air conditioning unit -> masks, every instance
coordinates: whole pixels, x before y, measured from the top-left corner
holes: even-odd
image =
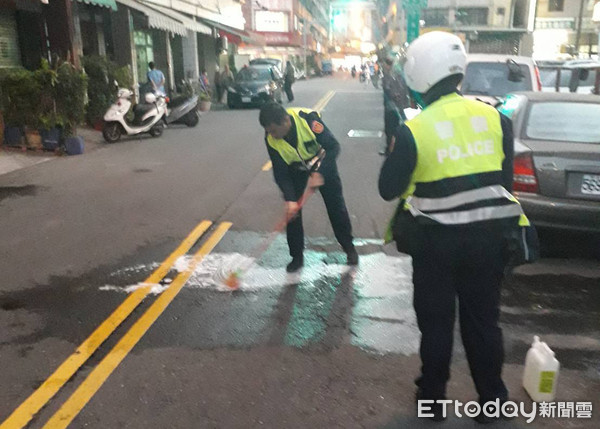
[[[217,52],[220,53],[228,51],[228,39],[225,37],[221,36],[217,38],[217,42],[216,46],[217,48]]]

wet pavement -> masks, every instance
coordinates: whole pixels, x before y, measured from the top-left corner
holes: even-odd
[[[345,256],[333,238],[321,201],[311,200],[304,213],[307,236],[306,266],[300,274],[288,275],[284,269],[289,260],[284,236],[279,236],[258,261],[251,257],[281,213],[280,201],[270,172],[259,172],[266,156],[259,132],[255,133],[260,154],[244,153],[241,160],[223,157],[222,152],[250,142],[200,138],[207,133],[222,135],[222,119],[234,116],[255,125],[255,111],[221,112],[202,130],[167,130],[180,140],[135,141],[100,150],[78,165],[60,160],[0,179],[0,223],[6,232],[0,265],[7,279],[0,292],[0,422],[31,394],[126,298],[148,286],[145,281],[200,219],[233,221],[233,226],[193,272],[185,286],[72,422],[71,427],[176,427],[287,427],[399,428],[437,426],[415,417],[413,380],[419,370],[419,335],[412,306],[411,260],[383,243],[380,234],[393,207],[381,202],[375,191],[381,138],[339,137],[345,149],[339,163],[361,259],[358,268],[345,266]],[[593,252],[598,243],[591,237],[569,237],[569,245],[549,252],[550,259],[516,270],[503,284],[501,316],[506,352],[505,378],[513,399],[531,404],[520,386],[525,354],[535,334],[550,344],[561,364],[557,401],[593,401],[594,419],[538,419],[529,426],[521,419],[496,423],[499,428],[544,427],[597,428],[600,418],[600,271]],[[116,345],[189,268],[198,245],[178,259],[164,278],[150,286],[149,294],[29,425],[41,428]],[[334,81],[339,88],[323,115],[337,136],[346,136],[350,129],[378,131],[381,93],[352,87],[352,82]],[[476,397],[457,329],[449,397],[467,401]],[[312,105],[331,88],[327,81],[298,89],[300,102]],[[232,291],[221,283],[230,271],[243,267],[240,290]],[[477,427],[473,421],[454,417],[438,427]],[[25,228],[27,216],[39,223],[36,232]],[[346,105],[345,115],[332,115]],[[215,144],[229,145],[217,151]],[[144,153],[139,144],[149,145]]]

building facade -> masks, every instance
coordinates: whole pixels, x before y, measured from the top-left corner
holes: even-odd
[[[533,50],[533,35],[536,0],[427,0],[426,7],[420,8],[420,16],[419,29],[420,33],[437,30],[453,32],[462,38],[468,51],[474,53],[490,53],[531,55]],[[406,42],[406,12],[403,8],[403,1],[391,1],[386,18],[388,29],[387,42],[394,45],[401,45]]]
[[[264,44],[244,45],[239,48],[240,61],[263,57],[276,58],[284,62],[289,60],[298,68],[304,68],[304,56],[308,58],[308,63],[313,64],[314,55],[328,52],[329,9],[329,1],[307,0],[247,0],[243,6],[243,10],[247,31],[255,32],[264,38]]]
[[[534,36],[534,54],[537,59],[556,59],[562,57],[578,56],[582,58],[597,56],[598,52],[598,25],[591,21],[595,0],[538,0],[538,4]]]

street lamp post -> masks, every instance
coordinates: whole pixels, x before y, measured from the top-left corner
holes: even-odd
[[[303,60],[304,64],[304,68],[305,78],[308,79],[307,62],[307,27],[308,23],[306,18],[303,18],[303,53],[304,58]]]

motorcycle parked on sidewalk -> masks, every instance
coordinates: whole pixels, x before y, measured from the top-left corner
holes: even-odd
[[[167,101],[168,113],[166,120],[167,124],[179,123],[187,125],[189,127],[194,127],[198,124],[200,115],[198,109],[198,96],[195,95],[190,97],[182,96],[169,101]]]
[[[109,143],[113,143],[118,141],[122,135],[136,135],[144,133],[148,133],[154,137],[161,136],[166,123],[168,111],[164,94],[156,94],[149,92],[143,95],[144,103],[139,103],[133,107],[133,112],[134,116],[132,121],[127,120],[127,115],[132,105],[131,98],[134,92],[128,89],[122,88],[118,90],[118,99],[108,110],[104,116],[103,138]]]

